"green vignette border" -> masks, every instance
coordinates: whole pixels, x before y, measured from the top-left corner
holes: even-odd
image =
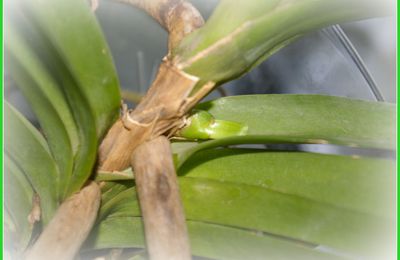
[[[1,178],[0,197],[2,204],[2,208],[0,216],[1,224],[0,230],[2,234],[0,240],[2,245],[1,250],[1,259],[3,259],[4,235],[4,231],[3,227],[4,223],[3,219],[4,205],[3,187],[4,181],[4,159],[3,155],[4,151],[4,135],[3,131],[4,127],[4,115],[3,117],[4,109],[3,110],[4,102],[4,64],[4,39],[3,34],[4,30],[3,25],[4,13],[3,15],[4,10],[3,5],[4,7],[4,1],[0,0],[1,26],[1,32],[0,37],[2,45],[2,49],[0,53],[1,63],[0,67],[1,69],[1,81],[0,85],[1,93],[1,108],[0,106],[1,114],[0,112],[1,119],[0,128],[1,138],[0,142],[2,150],[0,157],[1,171],[0,169]]]

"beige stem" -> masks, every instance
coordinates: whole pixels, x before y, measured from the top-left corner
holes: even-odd
[[[156,20],[169,32],[168,47],[170,53],[182,39],[186,35],[190,33],[204,24],[204,21],[201,15],[197,10],[197,9],[187,2],[182,0],[117,0],[117,1],[134,5],[144,10]]]
[[[172,159],[172,153],[168,139],[163,136],[161,136],[142,144],[134,151],[132,158],[132,165],[134,168],[135,179],[141,210],[143,216],[147,247],[151,260],[186,260],[191,258],[190,248],[185,221],[184,213],[179,194],[179,189],[176,175]]]
[[[135,109],[135,110],[129,113],[129,118],[135,121],[126,120],[124,123],[120,119],[114,124],[107,134],[99,149],[99,161],[100,169],[107,171],[122,170],[128,167],[130,163],[130,157],[135,148],[142,143],[165,133],[173,128],[180,119],[190,108],[188,105],[188,95],[198,81],[198,79],[179,71],[166,61],[161,64],[155,80],[147,93]]]
[[[79,192],[73,195],[61,204],[52,220],[45,229],[31,249],[27,252],[26,259],[31,260],[72,260],[76,254],[88,235],[95,221],[100,204],[101,195],[99,186],[94,182],[86,186]]]

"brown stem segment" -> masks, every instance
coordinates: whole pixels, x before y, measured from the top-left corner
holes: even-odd
[[[131,123],[119,120],[114,124],[107,134],[99,149],[99,168],[102,170],[121,170],[129,166],[129,158],[136,147],[145,141],[154,138],[171,130],[179,125],[179,121],[182,116],[189,111],[191,107],[203,97],[189,98],[189,94],[198,82],[198,78],[194,77],[183,72],[174,67],[167,56],[161,64],[155,80],[149,90],[134,111],[131,112],[127,115],[135,121]],[[116,0],[118,1],[134,5],[144,10],[160,23],[169,33],[169,54],[182,38],[186,35],[203,25],[204,21],[200,14],[191,4],[181,0]],[[207,83],[211,87],[212,83]]]
[[[179,194],[179,189],[176,175],[172,159],[172,153],[168,139],[162,135],[153,140],[143,143],[133,152],[131,164],[134,169],[135,179],[141,210],[143,216],[147,247],[151,260],[182,260],[191,258],[190,249],[184,214]]]
[[[144,10],[158,22],[162,26],[169,32],[168,47],[170,53],[182,39],[186,35],[190,33],[204,24],[204,20],[198,10],[189,3],[182,0],[117,0],[117,1],[134,5]]]
[[[55,215],[31,249],[27,252],[26,259],[31,260],[51,260],[55,259],[60,260],[72,260],[76,254],[88,235],[95,221],[100,204],[101,195],[99,186],[94,182],[92,182],[86,186],[79,192],[71,196],[71,197],[61,204]]]
[[[177,69],[165,59],[160,68],[155,80],[147,93],[135,110],[127,114],[124,121],[118,120],[108,132],[99,149],[99,164],[101,170],[112,171],[126,169],[129,165],[130,157],[135,148],[145,141],[150,140],[168,132],[179,126],[181,117],[189,111],[204,95],[189,97],[190,92],[198,82],[197,78],[189,75]],[[204,87],[205,91],[209,90],[214,86],[212,82]]]

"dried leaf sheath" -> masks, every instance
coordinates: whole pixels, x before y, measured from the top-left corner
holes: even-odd
[[[127,114],[113,125],[100,147],[99,152],[99,157],[100,169],[110,171],[123,169],[129,166],[129,158],[136,147],[145,141],[166,133],[177,128],[181,123],[180,118],[188,112],[203,96],[207,92],[215,85],[212,82],[208,83],[201,89],[205,90],[201,92],[197,96],[189,97],[190,92],[198,82],[198,78],[194,77],[176,69],[165,59],[160,66],[159,71],[154,82],[140,104],[132,111]]]

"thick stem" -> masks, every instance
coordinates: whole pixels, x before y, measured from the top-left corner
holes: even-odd
[[[157,21],[162,26],[169,32],[168,47],[169,52],[178,45],[184,36],[190,33],[204,24],[204,21],[201,15],[194,6],[193,6],[188,2],[181,0],[117,0],[117,1],[134,5],[144,10]]]
[[[136,147],[145,141],[156,137],[167,132],[172,129],[178,124],[180,119],[198,100],[188,100],[188,96],[194,87],[198,82],[198,78],[192,76],[176,69],[169,61],[168,55],[161,64],[155,80],[147,93],[143,98],[134,111],[128,114],[134,119],[135,123],[127,126],[126,122],[119,120],[114,124],[107,134],[100,147],[99,152],[99,161],[100,169],[110,171],[117,170],[121,170],[129,166],[129,158]],[[200,14],[191,4],[181,0],[116,0],[118,1],[134,5],[144,10],[160,23],[169,33],[169,54],[182,39],[186,35],[203,25],[204,22]]]
[[[190,249],[184,214],[179,194],[179,189],[176,175],[172,159],[172,153],[169,142],[166,137],[161,136],[142,144],[134,151],[132,158],[132,166],[135,170],[135,178],[139,200],[144,222],[146,241],[149,254],[152,260],[163,260],[167,259],[176,260],[191,259]]]
[[[69,260],[73,259],[84,241],[85,241],[95,221],[100,204],[101,195],[99,186],[94,182],[91,183],[62,203],[55,215],[33,246],[26,255],[26,259],[31,260]]]
[[[129,113],[130,120],[123,122],[119,120],[114,124],[107,134],[100,147],[99,152],[99,161],[100,169],[108,171],[121,170],[127,168],[130,162],[130,157],[135,148],[146,140],[150,140],[169,131],[179,124],[179,120],[193,105],[188,99],[188,95],[199,80],[177,70],[166,61],[161,64],[155,80],[147,93],[135,109],[135,110]]]

